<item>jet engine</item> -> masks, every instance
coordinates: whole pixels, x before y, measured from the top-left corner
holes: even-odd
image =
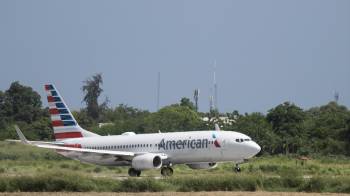
[[[156,154],[148,153],[146,154],[140,155],[133,158],[131,163],[132,167],[133,168],[137,170],[152,169],[157,169],[161,167],[162,165],[162,160],[160,156]]]
[[[217,167],[217,163],[210,162],[212,163],[199,163],[187,164],[187,166],[188,166],[192,169],[212,169],[216,167]]]

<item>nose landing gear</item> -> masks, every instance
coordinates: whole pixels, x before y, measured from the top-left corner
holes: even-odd
[[[240,169],[239,164],[236,164],[234,168],[234,171],[237,173],[241,172],[241,167]]]

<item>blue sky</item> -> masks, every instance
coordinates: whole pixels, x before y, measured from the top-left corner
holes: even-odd
[[[194,88],[200,88],[199,106],[201,111],[208,111],[214,59],[217,64],[218,100],[219,110],[226,113],[235,110],[242,112],[264,112],[285,101],[290,101],[304,108],[325,104],[332,100],[336,90],[340,93],[340,103],[350,107],[350,0],[327,0],[290,1],[268,0],[260,1],[244,0],[238,1],[216,0],[166,1],[137,1],[133,0],[117,1],[66,0],[60,1],[35,0],[31,1],[0,0],[0,90],[6,90],[12,82],[18,80],[23,84],[31,86],[44,97],[43,84],[49,82],[56,84],[68,105],[74,109],[83,108],[81,87],[83,81],[95,73],[102,73],[104,81],[102,98],[108,95],[111,107],[123,103],[152,111],[156,111],[156,93],[157,73],[161,71],[161,85],[160,106],[176,103],[184,96],[192,98]],[[44,106],[48,106],[44,98]]]

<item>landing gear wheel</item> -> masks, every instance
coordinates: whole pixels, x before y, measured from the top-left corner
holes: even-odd
[[[162,167],[161,170],[161,175],[164,176],[172,176],[173,174],[173,169],[170,167]]]
[[[139,170],[137,170],[133,168],[129,168],[128,172],[129,176],[135,177],[139,177],[141,175],[141,171]]]
[[[241,169],[237,163],[234,169],[234,171],[238,173],[241,172]]]

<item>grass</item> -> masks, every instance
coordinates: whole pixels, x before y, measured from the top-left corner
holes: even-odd
[[[71,191],[78,192],[83,191],[106,192],[159,192],[168,191],[181,192],[204,191],[260,191],[325,192],[350,193],[350,158],[344,157],[321,157],[313,158],[302,165],[294,156],[267,156],[255,158],[249,162],[241,165],[242,173],[233,173],[233,163],[220,164],[217,168],[210,170],[193,170],[184,165],[178,165],[174,167],[174,177],[156,180],[152,177],[160,177],[160,170],[150,170],[142,172],[143,178],[127,178],[127,167],[106,167],[83,163],[65,158],[50,150],[42,149],[11,142],[0,142],[0,192],[33,191]]]
[[[42,192],[40,193],[36,192],[32,193],[28,192],[17,192],[15,193],[0,193],[0,196],[209,196],[213,195],[228,196],[240,196],[244,195],[251,196],[317,196],[321,194],[317,193],[299,193],[293,192],[295,193],[277,192],[166,192],[156,193],[152,192],[134,193],[116,193],[106,192],[98,193],[94,192],[82,193],[73,192],[75,193],[67,192]],[[327,192],[326,196],[335,196],[342,195],[344,194],[328,193]]]

